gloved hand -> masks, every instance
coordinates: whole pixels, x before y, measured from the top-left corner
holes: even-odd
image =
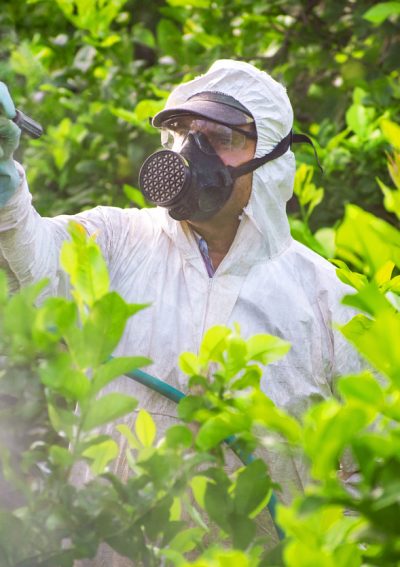
[[[4,206],[16,190],[20,183],[20,178],[13,161],[13,152],[18,147],[21,130],[12,120],[16,115],[16,111],[11,97],[5,84],[0,81],[0,207]]]

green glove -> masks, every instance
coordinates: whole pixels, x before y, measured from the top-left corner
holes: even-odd
[[[15,107],[5,84],[0,81],[0,207],[4,206],[16,190],[20,183],[20,178],[13,161],[13,153],[18,146],[21,132],[19,128],[12,120],[16,114]]]

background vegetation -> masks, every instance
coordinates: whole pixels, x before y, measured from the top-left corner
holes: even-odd
[[[145,156],[158,146],[158,135],[148,124],[148,118],[163,106],[166,96],[174,85],[206,70],[215,59],[223,57],[247,60],[269,72],[286,86],[295,111],[295,128],[313,135],[319,146],[325,174],[315,173],[315,183],[325,188],[325,202],[311,222],[314,228],[331,225],[343,215],[343,203],[354,202],[388,219],[375,180],[377,176],[388,183],[385,156],[388,145],[379,127],[382,117],[397,119],[400,105],[399,67],[399,2],[379,3],[372,0],[345,1],[229,0],[175,0],[148,2],[137,0],[32,0],[25,2],[3,0],[0,16],[0,76],[8,85],[19,105],[44,125],[47,135],[41,140],[23,147],[19,156],[27,167],[36,205],[42,214],[71,213],[96,203],[126,206],[130,200],[142,205],[142,198],[131,188],[136,186],[138,170]],[[310,149],[295,149],[299,162],[314,163]]]
[[[297,130],[311,133],[318,142],[325,172],[321,178],[308,149],[297,150],[298,165],[291,219],[293,235],[336,263],[339,276],[357,291],[345,300],[361,313],[341,330],[381,376],[379,383],[372,372],[342,378],[338,384],[340,397],[315,405],[299,422],[281,412],[257,389],[260,367],[284,355],[289,346],[270,336],[258,336],[244,342],[238,329],[214,328],[205,337],[199,353],[184,353],[180,358],[181,369],[202,396],[193,393],[179,404],[179,416],[197,429],[181,424],[168,430],[161,444],[155,445],[155,425],[147,412],[139,412],[133,432],[120,426],[117,433],[127,438],[131,477],[125,484],[108,472],[108,466],[119,454],[113,438],[98,434],[97,428],[131,412],[137,401],[117,394],[97,397],[103,386],[120,374],[147,362],[138,358],[108,360],[129,317],[143,306],[128,305],[109,289],[108,275],[93,241],[87,241],[78,227],[71,227],[72,241],[63,249],[62,262],[75,288],[74,301],[51,297],[38,309],[34,303],[45,281],[9,297],[5,278],[0,276],[0,458],[0,564],[9,567],[70,567],[76,558],[93,557],[101,542],[144,565],[187,565],[193,552],[197,553],[196,567],[393,567],[399,565],[400,391],[400,233],[397,226],[400,217],[399,36],[400,2],[329,2],[172,0],[149,3],[119,0],[35,0],[24,3],[3,1],[0,16],[0,79],[7,83],[18,106],[43,123],[47,134],[36,143],[25,139],[18,158],[26,165],[36,205],[42,214],[73,212],[96,204],[145,205],[134,184],[143,158],[158,146],[158,137],[148,125],[148,118],[161,108],[172,85],[203,71],[218,57],[235,57],[251,61],[285,83],[294,106]],[[291,451],[302,454],[310,462],[311,480],[305,494],[291,506],[278,508],[278,523],[287,536],[273,552],[267,552],[270,542],[256,533],[255,520],[275,489],[262,462],[256,460],[230,477],[223,470],[225,456],[219,442],[235,434],[236,448],[246,455],[256,447],[271,446],[271,432]],[[338,461],[349,452],[361,473],[357,491],[346,491],[337,475]],[[95,480],[79,489],[70,482],[72,468],[82,460],[90,464]],[[204,379],[210,363],[218,369],[210,383]],[[112,332],[103,337],[111,312],[115,313]],[[199,476],[198,461],[208,464]],[[215,545],[204,543],[214,534]]]

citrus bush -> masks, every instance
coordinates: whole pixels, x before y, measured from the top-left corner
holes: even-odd
[[[352,205],[336,233],[337,249],[362,271],[355,272],[341,260],[338,275],[357,289],[343,300],[358,309],[360,314],[340,329],[372,366],[359,375],[341,377],[337,385],[338,397],[316,404],[298,421],[277,408],[258,388],[261,367],[285,355],[290,345],[268,334],[242,339],[239,328],[214,327],[205,334],[199,353],[182,353],[179,363],[192,392],[180,401],[177,410],[184,423],[170,428],[158,442],[154,423],[147,411],[139,411],[133,430],[118,424],[115,430],[127,439],[130,476],[125,483],[110,472],[119,450],[114,438],[101,432],[101,427],[133,411],[138,401],[119,393],[100,394],[103,387],[117,377],[150,362],[140,357],[109,358],[123,333],[127,319],[146,306],[129,304],[109,289],[108,274],[99,250],[78,224],[70,226],[71,241],[64,244],[60,258],[73,286],[73,299],[47,298],[39,307],[36,303],[47,282],[40,282],[9,297],[4,275],[1,280],[0,312],[2,363],[0,394],[2,497],[0,512],[0,551],[3,566],[71,566],[76,559],[93,557],[102,543],[144,565],[186,565],[195,553],[194,565],[222,565],[228,560],[237,565],[304,567],[313,564],[331,567],[391,566],[400,561],[397,525],[398,514],[400,361],[397,341],[400,335],[399,298],[400,233],[393,226]],[[271,448],[271,439],[276,439],[276,451],[285,440],[286,450],[303,453],[310,465],[311,482],[291,506],[278,505],[277,524],[285,539],[271,550],[271,540],[257,531],[257,519],[279,493],[279,485],[273,484],[264,461],[250,458],[255,449]],[[232,474],[225,472],[226,440],[247,464]],[[83,462],[91,467],[93,479],[80,488],[73,482],[73,467]],[[350,458],[358,472],[356,482],[350,484],[337,473],[340,461]]]

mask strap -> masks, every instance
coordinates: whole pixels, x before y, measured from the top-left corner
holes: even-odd
[[[310,138],[304,134],[296,134],[291,130],[274,148],[273,150],[264,156],[257,158],[255,158],[237,167],[227,166],[230,171],[232,178],[235,179],[253,171],[268,162],[278,158],[286,152],[291,147],[293,143],[309,143],[313,148],[315,157],[318,165],[323,173],[323,169],[319,161],[315,146]]]
[[[321,171],[321,173],[324,173],[323,168],[319,160],[316,148],[310,137],[305,134],[301,134],[295,133],[292,132],[292,143],[307,143],[311,145],[313,149],[314,153],[315,159]]]

